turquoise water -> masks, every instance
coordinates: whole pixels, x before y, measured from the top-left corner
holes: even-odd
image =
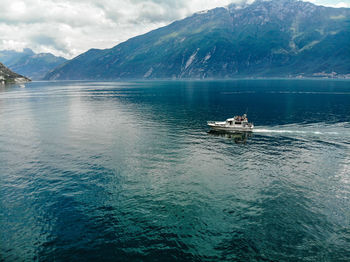
[[[238,80],[234,81],[133,82],[35,82],[20,86],[0,87],[0,261],[39,260],[74,261],[349,261],[350,250],[350,81],[329,80]],[[206,125],[207,120],[221,120],[246,112],[257,129],[248,136],[210,133]]]

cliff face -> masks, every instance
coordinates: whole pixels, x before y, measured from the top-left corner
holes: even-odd
[[[220,78],[254,76],[260,77],[283,76],[318,76],[324,74],[350,74],[350,9],[344,8],[332,8],[315,5],[311,3],[293,0],[275,0],[271,1],[257,0],[253,4],[242,7],[231,5],[226,8],[218,8],[199,13],[143,35],[135,37],[110,49],[100,50],[92,49],[69,61],[46,75],[45,79],[148,79],[171,78],[177,79],[186,78]]]
[[[21,83],[31,81],[29,78],[23,76],[13,72],[2,64],[1,62],[0,65],[0,84],[4,84],[17,83]]]

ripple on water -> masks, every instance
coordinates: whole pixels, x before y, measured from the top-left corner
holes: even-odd
[[[118,83],[82,82],[30,83],[25,89],[14,87],[0,90],[0,204],[0,256],[4,261],[29,260],[53,260],[190,261],[233,261],[267,260],[271,261],[302,260],[346,261],[349,257],[350,229],[349,225],[350,183],[349,170],[350,118],[347,82],[297,81],[292,82],[261,80],[241,81],[212,82],[166,82]],[[219,120],[246,111],[248,106],[250,119],[254,120],[257,129],[250,135],[208,133],[206,120]],[[299,115],[309,116],[306,123]],[[320,85],[325,93],[319,94]]]

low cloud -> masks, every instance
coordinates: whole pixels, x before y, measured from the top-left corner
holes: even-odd
[[[308,0],[308,1],[313,3],[317,5],[321,5],[331,7],[337,8],[341,8],[345,7],[346,8],[350,8],[350,1],[345,1],[347,2],[342,1],[326,0]],[[305,1],[307,0],[303,0]]]

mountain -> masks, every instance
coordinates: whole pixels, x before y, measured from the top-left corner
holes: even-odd
[[[30,81],[30,79],[13,72],[2,64],[1,62],[0,65],[0,85],[14,83],[21,83]]]
[[[42,53],[38,54],[34,53],[31,49],[25,49],[21,52],[10,50],[6,50],[0,51],[0,61],[12,70],[26,76],[30,77],[31,79],[38,80],[42,79],[48,72],[67,61],[64,57],[57,57],[49,53]]]
[[[333,8],[315,5],[311,3],[293,0],[279,0],[269,1],[257,0],[253,4],[242,6],[232,4],[225,8],[219,8],[197,13],[187,18],[150,32],[130,39],[110,49],[101,50],[92,49],[67,62],[46,75],[45,79],[150,79],[171,78],[175,79],[190,78],[214,78],[247,77],[298,76],[341,75],[350,74],[350,8]]]

